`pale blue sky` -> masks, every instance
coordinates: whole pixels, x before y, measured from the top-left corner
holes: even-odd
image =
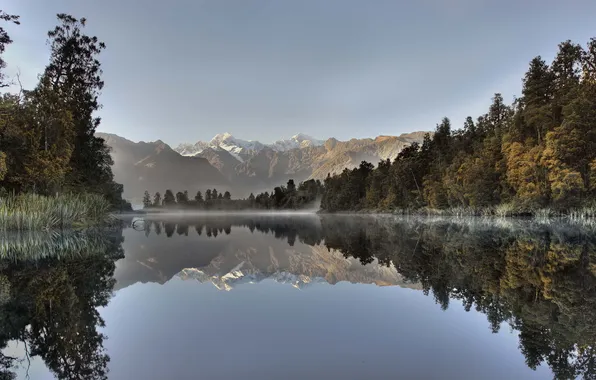
[[[321,138],[347,139],[433,129],[443,116],[448,116],[458,128],[467,115],[477,116],[485,111],[494,92],[502,92],[507,102],[520,93],[522,76],[531,58],[539,54],[551,60],[559,42],[571,39],[584,45],[590,37],[596,37],[596,1],[592,0],[422,0],[418,1],[376,0],[171,0],[167,2],[132,0],[81,1],[77,0],[2,0],[2,10],[21,15],[22,26],[9,28],[15,43],[6,51],[7,75],[20,70],[24,86],[33,87],[48,58],[45,33],[55,25],[55,13],[63,12],[88,19],[88,33],[96,35],[109,46],[101,57],[106,85],[101,98],[103,122],[99,130],[118,134],[136,141],[161,139],[173,145],[210,139],[213,135],[227,131],[240,138],[269,142],[301,132]]]

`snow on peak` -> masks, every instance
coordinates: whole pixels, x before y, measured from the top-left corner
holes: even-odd
[[[244,161],[243,157],[249,156],[267,147],[277,151],[283,152],[291,149],[304,148],[311,146],[320,146],[324,144],[324,140],[319,140],[305,134],[299,133],[287,139],[278,140],[272,144],[263,144],[258,141],[238,139],[228,132],[215,135],[209,142],[204,142],[200,141],[195,144],[180,144],[175,150],[183,155],[192,156],[199,154],[205,149],[209,147],[215,149],[219,148],[227,151],[241,161]]]
[[[218,134],[213,137],[210,142],[213,145],[217,145],[227,141],[235,141],[235,138],[228,132],[226,132],[222,134]]]
[[[311,146],[320,146],[324,144],[324,141],[316,139],[312,137],[302,133],[298,133],[289,139],[279,140],[272,144],[271,146],[274,150],[283,151],[298,148],[305,148]]]
[[[235,286],[247,284],[255,284],[267,279],[283,284],[288,284],[297,289],[303,289],[315,283],[326,283],[327,281],[321,277],[312,277],[302,274],[298,275],[283,271],[269,273],[265,273],[254,269],[242,270],[244,262],[241,262],[239,265],[223,275],[214,274],[210,275],[199,269],[195,268],[185,268],[175,276],[183,280],[195,280],[201,283],[212,283],[217,289],[227,291],[233,290]]]

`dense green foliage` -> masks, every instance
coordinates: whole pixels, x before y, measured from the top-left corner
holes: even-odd
[[[18,195],[8,195],[0,198],[0,231],[13,230],[46,230],[58,228],[66,228],[100,224],[108,220],[111,206],[105,197],[93,193],[71,194],[62,194],[54,196],[43,196],[25,193]]]
[[[294,180],[290,179],[285,186],[276,187],[272,192],[259,193],[256,197],[251,193],[249,197],[244,199],[232,199],[231,193],[227,191],[223,193],[219,192],[215,189],[202,192],[198,191],[192,200],[189,196],[188,191],[174,193],[169,189],[164,193],[163,200],[159,191],[155,194],[152,201],[149,191],[145,191],[143,198],[143,205],[145,209],[156,208],[198,209],[205,210],[242,210],[249,209],[272,210],[283,210],[313,208],[318,206],[317,202],[323,192],[323,186],[319,180],[309,180],[302,182],[296,187]]]
[[[403,150],[392,163],[388,160],[380,162],[377,169],[365,161],[357,168],[327,178],[321,206],[325,211],[358,210],[401,210],[462,208],[495,212],[499,205],[504,213],[533,213],[538,209],[569,210],[593,205],[596,193],[596,37],[584,48],[569,41],[560,44],[558,53],[550,66],[539,57],[533,59],[523,81],[522,96],[514,101],[512,105],[507,105],[500,94],[495,95],[487,113],[474,120],[469,116],[462,129],[454,131],[448,118],[443,119],[432,136],[428,134],[422,144],[415,144]]]
[[[114,207],[121,208],[127,204],[121,198],[122,186],[114,182],[111,167],[113,163],[107,146],[102,139],[93,135],[101,120],[93,115],[100,107],[98,97],[104,84],[101,79],[102,69],[97,57],[106,46],[96,38],[85,35],[83,31],[86,22],[85,18],[77,19],[65,14],[58,14],[58,26],[48,32],[48,44],[50,48],[50,60],[34,89],[30,90],[21,89],[18,94],[0,93],[0,187],[9,192],[23,193],[28,192],[44,195],[52,195],[66,192],[99,194],[107,198]],[[0,28],[0,55],[5,45],[12,42],[4,30]],[[8,16],[0,11],[0,21],[19,21],[13,16]],[[0,68],[5,64],[0,60]]]

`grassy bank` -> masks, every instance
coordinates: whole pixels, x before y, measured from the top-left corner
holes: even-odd
[[[110,219],[111,205],[103,196],[92,194],[63,194],[49,197],[32,194],[21,194],[19,195],[10,195],[0,198],[0,231],[15,230],[46,230],[90,226],[105,223]]]
[[[410,209],[365,209],[350,211],[339,211],[335,212],[321,211],[319,213],[340,214],[350,213],[363,214],[386,214],[406,216],[431,216],[454,217],[496,217],[500,218],[513,217],[527,217],[543,219],[558,218],[564,218],[575,221],[591,221],[596,220],[596,206],[565,210],[559,210],[548,208],[522,208],[509,204],[504,204],[493,207],[473,208],[475,207],[458,207],[443,209],[424,208]]]

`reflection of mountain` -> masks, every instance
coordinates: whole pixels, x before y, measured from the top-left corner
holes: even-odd
[[[357,259],[344,257],[340,252],[327,249],[322,245],[312,246],[299,244],[289,249],[282,249],[276,250],[271,247],[267,250],[258,250],[254,248],[232,252],[223,252],[207,266],[202,268],[185,268],[177,276],[183,279],[193,279],[203,282],[212,282],[218,289],[229,290],[240,284],[253,283],[268,279],[281,283],[290,284],[299,289],[304,288],[314,283],[325,283],[334,284],[344,281],[354,283],[383,285],[404,285],[402,278],[393,267],[381,266],[377,261],[365,266],[361,265]]]
[[[283,218],[260,218],[249,217],[245,220],[239,217],[196,221],[162,222],[146,222],[148,234],[144,234],[130,230],[125,232],[126,258],[118,262],[116,273],[117,282],[116,289],[122,288],[137,282],[153,282],[164,283],[176,275],[183,279],[193,279],[203,282],[212,282],[217,288],[229,290],[240,284],[257,282],[268,279],[302,288],[317,282],[333,284],[344,281],[355,283],[374,284],[381,286],[390,285],[405,285],[395,268],[381,265],[375,261],[365,266],[356,258],[346,257],[337,251],[328,249],[308,236],[320,232],[320,224],[317,228],[318,218],[307,219],[293,226],[304,234],[297,239],[296,233]],[[302,243],[305,239],[314,245]],[[247,227],[237,228],[245,223]],[[235,220],[234,225],[228,224]],[[276,237],[270,236],[269,231]]]

